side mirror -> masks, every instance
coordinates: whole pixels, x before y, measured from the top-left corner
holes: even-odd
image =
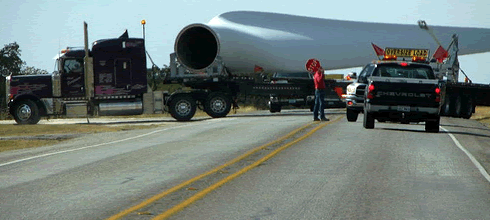
[[[356,72],[352,72],[351,77],[353,79],[357,79],[358,77],[357,78],[357,73]]]
[[[436,80],[437,79],[442,80],[444,76],[444,74],[443,74],[439,72],[440,73],[435,73]]]

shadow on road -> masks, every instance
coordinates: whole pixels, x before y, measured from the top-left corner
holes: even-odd
[[[153,120],[147,120],[129,121],[125,121],[123,120],[111,122],[95,122],[85,123],[87,122],[79,123],[74,123],[77,124],[82,124],[101,125],[112,125],[131,124],[136,124],[155,123],[167,123],[171,122],[176,123],[191,122],[195,122],[209,120],[213,118],[200,118],[198,119],[193,119],[190,121],[178,121],[174,119]]]
[[[478,137],[483,137],[490,138],[490,135],[481,134],[477,133],[469,132],[455,131],[451,131],[447,132],[441,129],[439,133],[429,133],[432,134],[457,134],[473,136]],[[418,130],[408,129],[390,128],[378,128],[382,130],[387,130],[404,132],[423,133],[428,133],[424,130]],[[464,127],[463,125],[462,127]]]
[[[448,127],[466,128],[471,129],[483,130],[490,131],[490,128],[482,127],[465,126],[464,126],[452,124],[441,124],[441,126]]]
[[[277,117],[298,116],[313,116],[312,112],[308,110],[287,110],[287,111],[279,113],[260,112],[248,113],[239,114],[235,115],[230,115],[226,117]],[[346,113],[344,112],[329,112],[325,111],[326,118],[330,115],[343,115]]]

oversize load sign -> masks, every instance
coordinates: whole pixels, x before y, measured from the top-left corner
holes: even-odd
[[[392,56],[390,55],[394,55],[398,57],[422,57],[427,58],[429,53],[429,50],[427,49],[417,49],[397,48],[386,48],[385,51],[385,55]]]
[[[316,72],[321,65],[320,66],[320,61],[319,61],[315,59],[309,59],[306,63],[306,65],[305,66],[307,71]]]

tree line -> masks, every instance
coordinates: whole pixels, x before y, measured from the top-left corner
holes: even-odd
[[[25,65],[27,63],[21,59],[21,50],[19,45],[15,42],[6,45],[0,50],[0,120],[6,117],[7,100],[6,93],[6,77],[10,75],[27,75],[48,74],[48,71]]]

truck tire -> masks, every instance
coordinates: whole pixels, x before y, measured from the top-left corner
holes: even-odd
[[[40,118],[39,109],[35,102],[31,100],[27,99],[28,100],[22,100],[18,102],[15,106],[13,110],[13,116],[15,120],[18,124],[36,124],[39,122]]]
[[[174,97],[173,97],[169,104],[169,111],[172,117],[176,119],[178,121],[188,121],[195,115],[196,109],[196,101],[189,95],[178,95]]]
[[[439,132],[440,118],[440,117],[435,118],[437,119],[433,119],[426,121],[425,126],[425,130],[426,132],[437,133]]]
[[[465,119],[467,119],[471,118],[473,111],[473,100],[471,96],[464,96],[463,99],[461,114],[461,117]]]
[[[461,100],[460,95],[453,94],[451,94],[446,97],[446,99],[444,105],[444,110],[443,115],[451,117],[460,117],[461,107]]]
[[[364,113],[364,116],[363,127],[367,129],[373,129],[375,125],[375,118],[374,118],[372,113],[368,113],[366,110]]]
[[[453,97],[449,94],[447,94],[444,100],[443,106],[442,108],[442,112],[444,116],[452,116],[453,112],[453,108],[454,106],[453,102]]]
[[[231,108],[231,98],[227,95],[223,93],[217,92],[208,95],[207,100],[206,98],[204,109],[205,107],[205,112],[210,116],[214,118],[224,117],[230,112]]]
[[[281,110],[281,105],[273,104],[271,104],[269,108],[269,109],[271,113],[280,112]]]
[[[356,122],[358,118],[358,114],[359,114],[358,112],[352,109],[348,108],[346,110],[346,116],[348,121],[351,122]]]
[[[462,115],[461,116],[463,106],[462,103],[462,99],[461,95],[456,95],[458,96],[454,97],[454,117],[461,117]]]

